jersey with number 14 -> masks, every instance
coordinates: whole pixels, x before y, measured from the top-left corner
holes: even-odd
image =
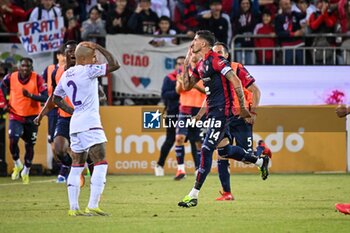
[[[98,82],[97,78],[106,75],[107,69],[107,64],[103,64],[101,65],[77,65],[68,69],[63,74],[54,92],[54,95],[62,97],[68,96],[74,107],[74,111],[70,123],[70,134],[82,132],[98,128],[102,128],[99,111]]]

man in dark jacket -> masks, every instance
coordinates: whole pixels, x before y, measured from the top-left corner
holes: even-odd
[[[167,114],[166,120],[167,122],[171,121],[175,122],[179,113],[179,96],[176,91],[176,86],[177,76],[179,72],[180,67],[183,66],[185,57],[181,56],[176,58],[175,70],[166,76],[163,82],[161,96],[164,103]],[[171,126],[166,129],[166,138],[161,148],[161,152],[156,166],[155,167],[155,176],[164,176],[164,164],[167,157],[174,143],[176,134],[176,127]]]
[[[285,49],[284,52],[284,58],[282,63],[289,65],[296,64],[300,65],[303,64],[303,50],[295,49],[304,45],[304,43],[301,37],[304,35],[304,28],[302,28],[300,22],[305,16],[304,14],[296,12],[291,10],[292,9],[290,0],[280,0],[280,6],[282,10],[282,13],[277,15],[275,19],[275,30],[279,40],[281,47]],[[295,50],[295,53],[292,51]]]
[[[140,0],[135,11],[131,16],[129,20],[127,25],[131,32],[137,34],[149,34],[153,35],[156,30],[158,23],[159,19],[156,13],[154,12],[150,9],[151,5],[151,1],[149,0]]]

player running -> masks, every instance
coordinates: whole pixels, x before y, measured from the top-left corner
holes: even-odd
[[[260,100],[260,91],[255,83],[255,79],[253,78],[242,64],[235,62],[231,62],[231,68],[236,73],[242,84],[245,97],[246,108],[250,110],[251,118],[243,119],[239,117],[240,108],[233,108],[233,115],[230,120],[229,127],[230,133],[232,137],[231,141],[235,140],[237,146],[241,147],[247,151],[252,152],[253,150],[253,134],[252,130],[256,117],[256,108],[258,107]],[[231,192],[230,180],[229,165],[230,165],[229,160],[220,157],[220,149],[217,164],[218,162],[218,172],[223,191],[220,197],[216,198],[217,201],[234,200],[234,198]],[[227,46],[221,42],[216,42],[213,47],[213,51],[223,56],[226,60],[231,61]],[[264,142],[261,139],[258,143],[257,149],[254,153],[256,156],[267,155],[271,158],[271,151],[266,146]],[[234,98],[233,106],[238,106],[238,101],[234,91],[232,91]],[[202,114],[205,108],[199,112]],[[200,115],[195,117],[200,119]]]
[[[11,176],[12,180],[18,179],[21,172],[22,184],[29,184],[29,174],[34,155],[34,146],[36,142],[38,127],[33,123],[33,119],[38,115],[41,109],[40,102],[45,102],[47,98],[47,86],[42,77],[33,71],[33,60],[30,58],[21,58],[19,70],[6,76],[1,83],[1,88],[4,94],[4,96],[9,95],[9,100],[7,104],[9,109],[10,116],[9,127],[10,149],[14,163],[13,171]],[[20,152],[18,144],[21,137],[25,143],[25,148],[24,167],[20,159]]]
[[[236,160],[255,164],[261,168],[263,180],[268,176],[268,157],[259,158],[239,147],[230,145],[228,138],[224,137],[227,130],[228,121],[232,114],[232,102],[233,100],[231,91],[233,87],[239,101],[240,111],[240,117],[247,118],[250,114],[245,105],[245,101],[241,83],[239,79],[232,70],[230,63],[221,56],[210,49],[214,46],[215,36],[209,31],[202,30],[197,32],[189,50],[185,60],[184,85],[185,89],[189,90],[201,79],[203,80],[207,97],[208,115],[208,120],[215,122],[215,125],[209,127],[202,147],[201,162],[194,186],[190,192],[178,205],[182,207],[193,207],[197,205],[199,192],[206,178],[210,171],[212,164],[212,156],[214,151],[217,147],[222,150],[221,157],[228,158],[232,158]],[[190,57],[192,53],[199,53],[203,59],[198,63],[191,76],[188,73],[188,66]]]
[[[99,201],[105,185],[108,165],[105,156],[105,144],[107,140],[102,127],[99,111],[98,82],[97,78],[105,75],[116,70],[120,67],[111,54],[104,48],[92,42],[81,42],[77,47],[75,51],[76,65],[64,72],[59,83],[54,92],[54,101],[61,109],[72,114],[70,125],[70,132],[72,156],[72,166],[67,181],[70,209],[68,213],[69,216],[92,215],[100,215],[104,216],[108,214],[99,208]],[[81,211],[79,206],[80,180],[80,176],[83,170],[87,157],[87,151],[94,163],[94,171],[91,178],[90,195],[89,203],[84,212]],[[104,55],[109,64],[95,64],[96,58],[95,50],[96,49]],[[67,105],[62,98],[68,96],[74,107],[74,109]]]
[[[64,112],[62,109],[58,109],[58,115],[57,122],[55,128],[53,137],[55,154],[60,162],[62,163],[60,171],[56,183],[65,183],[69,173],[69,171],[72,161],[69,154],[68,154],[70,142],[69,131],[69,125],[71,117],[71,114]],[[59,82],[64,71],[75,65],[75,56],[74,54],[77,43],[76,41],[67,41],[64,46],[64,52],[66,60],[66,66],[59,66],[52,72],[50,84],[51,84],[51,89],[54,90]],[[44,107],[38,116],[34,120],[35,124],[39,125],[41,121],[43,116],[50,114],[51,111],[56,108],[55,104],[53,102],[53,95],[50,95]],[[72,108],[72,105],[67,97],[65,100]]]

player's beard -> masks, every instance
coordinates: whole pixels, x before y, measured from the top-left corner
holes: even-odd
[[[195,53],[196,54],[200,52],[201,50],[201,48],[200,47],[195,50],[194,46],[193,48],[192,46],[192,53]]]

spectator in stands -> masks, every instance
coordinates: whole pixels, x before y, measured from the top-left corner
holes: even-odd
[[[285,49],[284,52],[283,64],[291,65],[294,64],[299,64],[297,65],[303,64],[303,50],[295,49],[304,45],[304,43],[301,37],[304,33],[305,29],[301,27],[300,21],[305,17],[305,15],[291,10],[291,4],[290,0],[281,0],[280,5],[282,13],[277,15],[275,19],[275,30],[279,40],[281,47]],[[295,58],[293,52],[293,48],[295,51]]]
[[[30,15],[29,21],[35,21],[45,19],[52,19],[61,16],[61,9],[58,7],[54,5],[54,1],[52,0],[41,0],[41,4],[37,7],[34,8]]]
[[[199,29],[208,30],[214,33],[215,36],[217,40],[223,42],[229,46],[232,38],[232,28],[230,20],[230,17],[226,14],[222,12],[222,1],[220,0],[210,0],[210,10],[208,10],[201,12],[198,18],[198,20],[200,23]]]
[[[74,18],[74,12],[73,8],[68,8],[63,11],[64,21],[64,25],[67,29],[68,26],[68,23],[71,18]]]
[[[176,31],[172,29],[171,28],[171,21],[169,17],[165,16],[161,16],[159,20],[159,24],[158,25],[159,29],[155,32],[155,35],[176,35]],[[177,38],[173,37],[161,37],[159,38],[155,38],[149,43],[152,45],[156,47],[170,46],[178,44]]]
[[[79,42],[81,41],[81,33],[80,24],[76,18],[74,17],[73,17],[68,20],[68,24],[66,28],[65,33],[64,40],[65,42],[71,40]]]
[[[128,1],[126,0],[116,0],[116,5],[114,9],[115,10],[110,11],[107,18],[107,26],[106,24],[107,33],[112,34],[122,33],[126,34],[130,32],[130,31],[127,26],[128,21],[132,14],[132,12],[128,6]]]
[[[316,10],[316,8],[314,4],[309,1],[311,0],[297,0],[296,7],[291,9],[293,10],[291,11],[296,10],[294,11],[302,13],[307,16],[305,18],[305,24],[308,21],[312,13],[314,13]]]
[[[180,33],[185,34],[190,38],[193,38],[195,35],[195,33],[198,29],[199,23],[197,19],[196,20],[197,15],[197,11],[195,3],[191,0],[178,0],[176,3],[174,11],[173,21],[176,27]]]
[[[98,0],[97,7],[101,13],[101,19],[106,21],[108,16],[108,14],[111,10],[115,8],[115,3],[113,2],[111,2],[107,0]]]
[[[159,18],[162,16],[166,16],[170,18],[170,10],[168,5],[168,1],[166,0],[151,0],[151,9],[157,14]]]
[[[37,2],[38,2],[40,1],[26,0],[12,0],[12,3],[15,5],[20,7],[26,11],[30,12],[29,13],[37,6]]]
[[[17,33],[18,31],[18,23],[21,22],[26,21],[27,18],[30,12],[25,11],[24,9],[14,4],[9,0],[0,0],[0,6],[1,4],[0,12],[0,16],[2,23],[3,31],[6,32],[13,33]],[[19,43],[20,42],[17,36],[12,36],[9,38],[9,42]]]
[[[79,4],[78,0],[56,0],[56,5],[57,3],[60,7],[63,13],[64,12],[68,10],[66,9],[73,9],[75,15],[77,16],[79,13]]]
[[[265,9],[262,14],[262,23],[257,24],[254,31],[254,35],[265,35],[276,36],[275,31],[272,22],[271,11],[270,13],[269,9]],[[273,64],[274,51],[272,50],[258,50],[257,53],[257,64]],[[276,45],[275,38],[270,37],[272,38],[255,38],[254,43],[256,48],[263,47],[263,48],[270,47],[276,47]]]
[[[228,15],[229,15],[232,13],[233,3],[234,5],[234,0],[222,0],[222,12]]]
[[[145,34],[152,35],[156,32],[159,19],[156,13],[150,9],[151,4],[150,0],[140,0],[134,12],[131,16],[128,22],[128,27],[131,31],[132,33],[139,34]]]
[[[81,36],[82,40],[87,41],[91,41],[99,44],[104,47],[105,45],[105,37],[107,33],[106,34],[105,25],[105,21],[101,19],[100,12],[97,7],[93,7],[92,9],[91,7],[89,14],[89,18],[85,21],[83,22],[81,30]]]
[[[344,12],[340,13],[338,9],[339,15],[339,19],[341,28],[341,32],[344,33],[350,34],[350,1],[348,0],[344,4]],[[341,48],[342,52],[339,56],[338,59],[340,64],[345,64],[350,65],[350,50],[348,49],[350,46],[350,38],[348,37],[343,37],[343,40],[341,45],[342,49]],[[347,48],[346,50],[344,49]]]
[[[253,35],[254,29],[259,20],[259,15],[257,11],[253,10],[250,0],[239,0],[240,6],[240,10],[238,15],[233,18],[233,23],[234,35],[249,35],[249,36]],[[235,55],[235,60],[241,63],[246,64],[255,64],[255,53],[251,50],[242,50],[240,51],[236,51]],[[249,48],[254,46],[253,38],[248,37],[236,39],[235,44],[235,48]]]
[[[350,1],[348,0],[346,1],[344,0],[339,3],[338,12],[339,22],[341,26],[341,31],[342,33],[346,33],[350,31]],[[343,10],[340,10],[340,9],[342,6]]]
[[[314,33],[335,33],[335,27],[337,20],[336,14],[329,9],[329,5],[328,0],[318,0],[316,5],[317,9],[310,17],[309,22],[309,26],[313,34]],[[335,38],[329,37],[316,37],[313,41],[312,47],[326,47],[335,46]],[[315,64],[323,64],[323,50],[319,50],[312,54],[316,57],[314,58]],[[333,59],[333,51],[326,50],[325,58],[327,64],[331,64]]]

